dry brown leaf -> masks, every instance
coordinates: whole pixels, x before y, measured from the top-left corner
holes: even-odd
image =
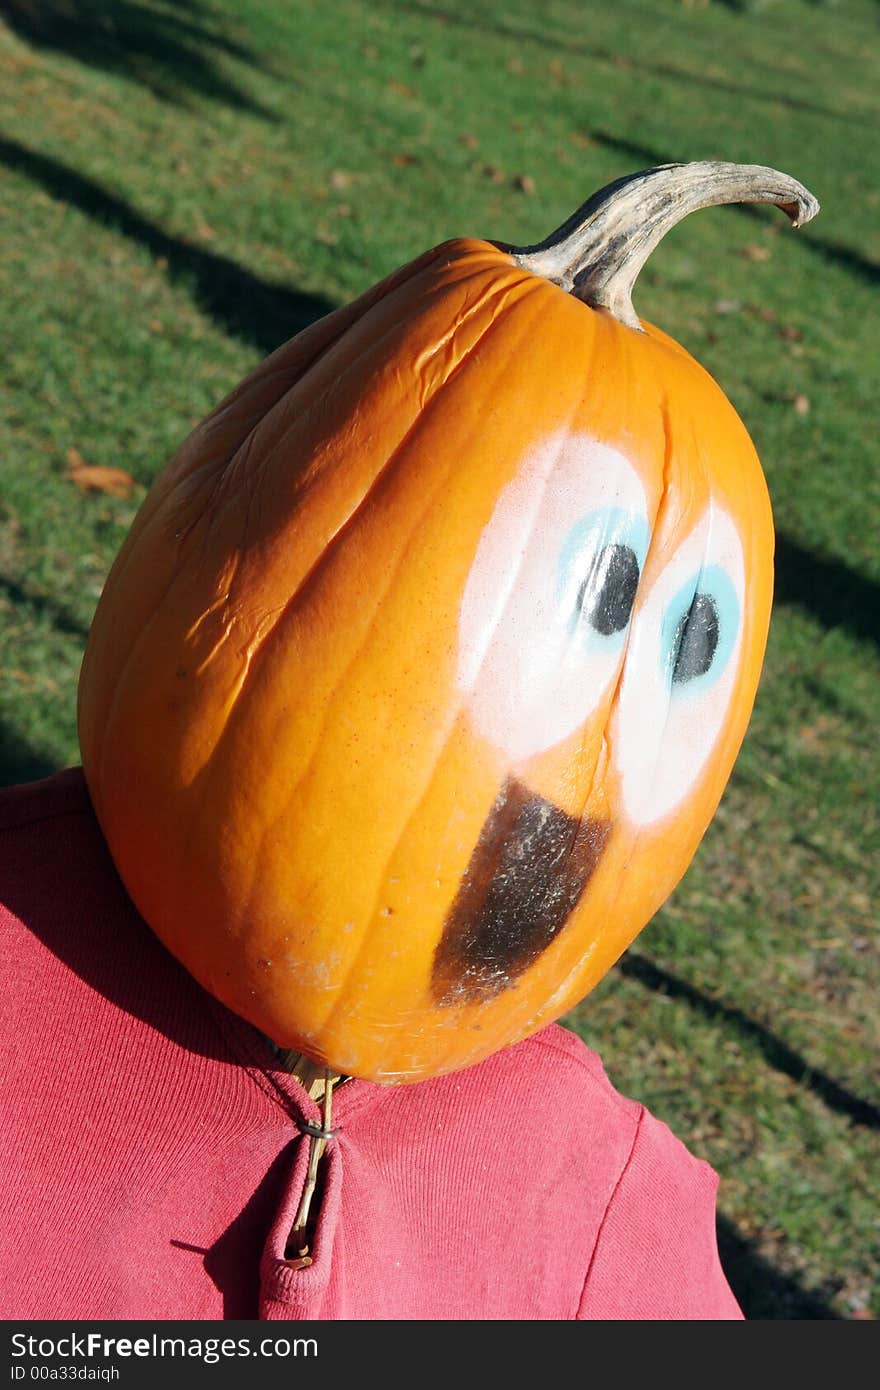
[[[810,409],[810,402],[807,396],[802,393],[796,393],[792,399],[792,404],[794,409],[797,414],[804,416],[808,414]]]
[[[68,476],[77,488],[84,492],[97,492],[121,498],[128,498],[134,486],[134,479],[122,469],[106,466],[87,464],[77,449],[71,448],[67,450]]]
[[[769,249],[763,246],[756,244],[746,244],[741,248],[741,253],[745,259],[753,261],[766,261],[770,259],[771,253]]]
[[[513,182],[514,186],[520,191],[528,195],[534,194],[536,190],[534,178],[526,174],[515,175]]]
[[[214,238],[216,234],[213,228],[205,222],[201,222],[196,228],[196,235],[201,240],[210,240]]]
[[[418,156],[410,152],[401,151],[392,155],[392,163],[400,167],[406,167],[418,162]]]
[[[463,133],[459,138],[459,142],[465,147],[471,149],[477,148],[479,144],[477,137],[470,133]]]
[[[494,183],[500,184],[505,181],[505,176],[503,170],[497,166],[488,164],[483,167],[482,173]]]
[[[348,188],[353,183],[353,176],[350,172],[342,170],[334,170],[330,176],[330,184],[333,189],[340,190]]]
[[[407,99],[412,99],[416,97],[416,92],[412,87],[405,83],[398,80],[393,80],[388,83],[388,89],[394,94]]]

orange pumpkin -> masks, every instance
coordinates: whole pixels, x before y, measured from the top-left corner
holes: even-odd
[[[773,529],[763,471],[744,427],[716,383],[667,335],[634,317],[628,291],[649,249],[682,213],[713,202],[772,200],[802,223],[818,206],[802,186],[772,170],[701,164],[651,170],[605,189],[541,247],[521,250],[472,239],[444,243],[278,349],[196,428],[152,488],[110,573],[89,637],[79,690],[80,747],[90,793],[120,875],[146,921],[203,986],[277,1042],[339,1072],[404,1083],[466,1066],[562,1015],[603,976],[680,880],[714,812],[747,727],[761,667],[771,606]]]

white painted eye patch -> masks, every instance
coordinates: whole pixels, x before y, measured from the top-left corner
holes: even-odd
[[[630,616],[649,542],[646,494],[637,472],[622,453],[588,436],[559,434],[535,451],[515,479],[505,488],[480,539],[463,596],[460,613],[458,683],[468,694],[468,710],[478,731],[515,763],[550,747],[581,726],[617,676],[625,648]]]
[[[672,811],[694,787],[724,728],[738,670],[741,647],[745,581],[742,548],[735,525],[727,514],[711,504],[637,607],[632,623],[616,715],[612,727],[614,760],[621,774],[624,810],[629,819],[647,825]]]

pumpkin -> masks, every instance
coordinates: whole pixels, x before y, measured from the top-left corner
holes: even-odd
[[[466,238],[443,243],[276,350],[194,430],[149,492],[110,572],[88,638],[78,691],[79,742],[90,795],[120,876],[146,922],[206,989],[276,1042],[335,1072],[405,1083],[467,1066],[556,1019],[588,993],[654,914],[684,873],[716,808],[747,727],[761,668],[772,601],[773,525],[763,471],[743,424],[717,384],[676,341],[636,316],[629,294],[641,263],[666,230],[691,209],[728,201],[770,201],[804,224],[819,206],[792,178],[760,167],[697,163],[651,169],[605,188],[541,246],[521,248]]]

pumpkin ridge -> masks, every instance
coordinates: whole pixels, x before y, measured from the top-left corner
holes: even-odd
[[[638,588],[642,587],[644,571],[648,564],[659,528],[658,524],[667,501],[673,449],[671,421],[669,413],[668,393],[664,390],[659,401],[664,443],[664,456],[662,468],[662,485],[660,489],[658,506],[650,522],[648,548],[641,569]],[[610,728],[617,703],[630,646],[635,608],[634,602],[627,628],[610,695],[606,703],[606,713],[601,736],[601,750],[607,750],[606,759],[613,762],[614,738]],[[590,777],[589,786],[583,802],[582,815],[592,795],[598,770],[603,761],[600,753],[596,758]],[[620,337],[619,342],[621,349],[631,349],[631,342]],[[627,362],[631,361],[632,351],[626,351]]]
[[[264,844],[274,827],[288,817],[290,802],[296,797],[301,797],[304,785],[308,782],[321,749],[323,735],[332,719],[335,697],[326,703],[308,758],[295,783],[291,786],[288,798],[275,817],[265,824],[262,839]],[[347,677],[362,655],[379,615],[378,610],[372,616],[362,637],[341,670],[336,682],[337,687],[344,686]],[[329,546],[318,559],[303,584],[284,606],[288,611],[301,596],[303,589],[316,579],[321,566],[329,557]],[[261,880],[261,857],[252,866],[251,884],[240,917],[247,920],[256,888]],[[392,566],[388,566],[384,572],[382,594],[386,593],[393,582],[401,564],[405,562],[405,553],[401,553]],[[218,739],[216,749],[221,746],[225,732],[225,728]],[[334,534],[333,540],[342,539],[342,528]],[[277,622],[265,640],[270,638],[278,626]],[[352,516],[347,521],[353,523],[356,517]],[[365,497],[358,508],[365,502]]]
[[[509,286],[500,286],[490,280],[471,301],[466,304],[462,318],[450,326],[440,340],[422,352],[413,364],[414,373],[419,379],[419,413],[413,423],[413,431],[420,423],[421,413],[425,411],[438,393],[452,381],[457,371],[480,345],[505,307],[514,308],[503,304],[491,316],[489,323],[480,338],[468,347],[454,364],[449,373],[427,398],[425,394],[424,366],[431,361],[449,345],[454,342],[464,323],[477,316],[488,307],[493,298],[500,298],[510,292]],[[406,443],[404,439],[399,447]]]
[[[112,742],[109,736],[113,721],[118,711],[119,697],[125,685],[126,674],[136,659],[158,618],[162,615],[165,603],[176,583],[185,576],[185,570],[175,566],[171,571],[168,582],[159,598],[147,623],[137,634],[119,669],[114,692],[110,700],[104,721],[103,750],[99,765],[98,782],[103,786],[105,761]],[[156,508],[145,524],[144,530],[152,523],[161,526],[163,517],[174,496],[173,486],[159,502]],[[203,510],[191,520],[187,535],[204,521],[203,551],[210,528],[210,513]],[[249,452],[253,435],[249,435],[243,447]],[[226,470],[227,464],[221,471],[221,479]],[[248,510],[252,499],[248,497]]]
[[[607,749],[605,762],[611,757],[612,740],[609,736],[609,726],[616,703],[629,647],[632,628],[632,617],[631,613],[610,696],[605,704],[607,710],[601,736],[600,750],[595,759],[590,775],[588,787],[581,806],[581,820],[592,796],[599,767],[604,765],[602,754]],[[611,331],[613,343],[629,363],[631,359],[631,343],[617,329],[613,321],[609,323],[600,311],[600,322],[606,331]],[[669,435],[665,434],[663,486],[660,499],[665,498],[667,478],[666,470],[671,450]],[[591,349],[591,366],[599,355],[599,334],[595,333],[592,338]],[[656,530],[657,512],[651,520],[648,553]],[[587,740],[587,729],[583,730],[583,741]],[[642,567],[642,574],[648,558],[647,554]],[[639,587],[643,578],[641,573],[639,579]],[[664,417],[664,430],[667,423]]]
[[[173,570],[168,581],[145,626],[139,630],[116,673],[112,694],[107,702],[104,717],[102,721],[101,752],[97,767],[92,766],[89,777],[89,788],[95,802],[95,808],[100,821],[103,795],[105,765],[111,746],[110,734],[126,684],[126,676],[154,625],[162,614],[165,602],[180,573]]]
[[[671,499],[671,483],[674,451],[672,416],[668,389],[663,389],[658,404],[663,431],[664,451],[662,470],[662,485],[660,490],[658,507],[651,521],[650,536],[642,573],[647,569],[659,542],[658,537],[663,533],[662,521]],[[611,726],[618,703],[620,688],[625,674],[626,660],[629,652],[633,622],[631,617],[616,678],[613,700],[610,705],[603,736],[607,740],[610,756],[613,761],[615,740]],[[608,916],[612,916],[619,896],[619,888]],[[668,721],[669,705],[664,714],[664,727]],[[637,839],[633,849],[637,848]]]

